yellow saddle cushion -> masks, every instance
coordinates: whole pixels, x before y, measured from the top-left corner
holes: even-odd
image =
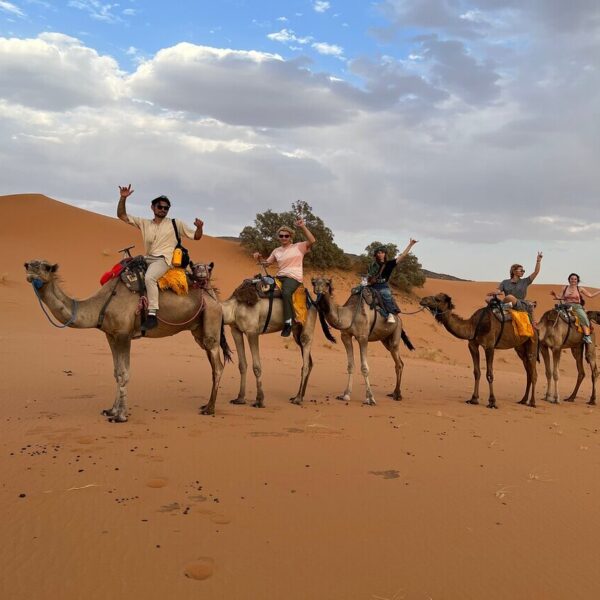
[[[305,324],[308,311],[306,299],[305,287],[301,284],[295,291],[292,298],[292,302],[294,310],[294,320],[302,325]],[[275,278],[276,285],[281,289],[281,281],[277,278]]]
[[[188,286],[187,277],[184,269],[180,268],[171,268],[157,282],[160,290],[165,290],[170,289],[179,295],[188,295]]]
[[[511,310],[512,320],[514,330],[516,335],[523,337],[534,337],[534,331],[528,313],[524,311]]]

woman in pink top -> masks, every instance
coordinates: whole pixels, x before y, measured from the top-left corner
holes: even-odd
[[[303,281],[303,258],[316,241],[312,233],[307,229],[304,220],[300,218],[294,224],[302,230],[307,240],[296,243],[292,242],[294,231],[291,227],[283,226],[278,229],[277,234],[280,243],[279,247],[274,249],[265,261],[268,265],[276,261],[279,269],[276,276],[280,279],[282,286],[282,294],[284,318],[284,327],[280,335],[285,337],[289,336],[292,330],[293,307],[292,300],[293,294]],[[264,260],[257,251],[253,256],[259,262]]]
[[[571,273],[568,278],[569,285],[564,287],[560,296],[556,294],[553,290],[550,293],[555,299],[565,304],[569,305],[578,317],[584,333],[583,341],[588,344],[592,342],[590,335],[590,324],[589,319],[583,307],[585,302],[583,296],[590,298],[597,296],[600,292],[591,293],[583,287],[579,287],[580,279],[579,275],[575,273]]]

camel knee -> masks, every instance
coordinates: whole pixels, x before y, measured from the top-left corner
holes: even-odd
[[[361,372],[364,377],[368,377],[369,373],[369,368],[365,366],[361,367]]]
[[[260,378],[262,374],[262,370],[260,366],[254,366],[253,368],[253,372],[256,378]]]
[[[211,350],[215,348],[219,343],[219,340],[213,336],[206,336],[202,341],[202,343],[203,347],[207,350]]]

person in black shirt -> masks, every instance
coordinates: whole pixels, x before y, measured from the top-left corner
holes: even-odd
[[[400,311],[396,304],[393,296],[388,284],[388,281],[397,265],[408,255],[410,251],[417,241],[411,238],[408,245],[402,253],[395,258],[388,260],[386,247],[382,246],[378,247],[374,250],[374,261],[369,267],[367,274],[367,283],[381,294],[384,305],[380,312],[386,318],[388,323],[395,323],[394,314],[398,314]]]

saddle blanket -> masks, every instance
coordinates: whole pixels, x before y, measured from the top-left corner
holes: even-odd
[[[306,290],[302,283],[295,291],[292,297],[292,302],[295,316],[294,320],[304,326],[307,316],[308,310],[307,303]],[[281,291],[281,281],[277,278],[275,278],[276,285]]]
[[[534,336],[534,332],[533,327],[527,312],[523,311],[511,310],[512,321],[515,334],[522,337],[528,337],[530,338]]]

